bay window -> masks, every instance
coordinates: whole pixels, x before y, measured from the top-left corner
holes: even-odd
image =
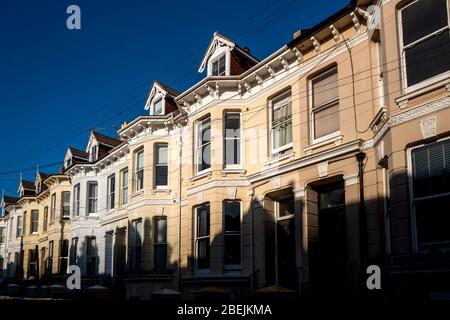
[[[210,204],[205,204],[195,209],[196,221],[195,244],[195,253],[197,264],[196,268],[199,270],[209,269],[210,263]]]
[[[168,186],[168,144],[155,144],[155,167],[154,171],[155,175],[155,188],[164,188]]]
[[[30,234],[38,233],[39,217],[39,211],[37,210],[32,210],[31,213],[31,219],[30,230]]]
[[[414,148],[410,150],[411,168],[412,173],[411,180],[411,194],[418,250],[436,247],[450,247],[450,233],[448,232],[450,225],[450,215],[447,208],[450,201],[450,139],[441,141]]]
[[[292,147],[292,114],[291,93],[292,92],[288,91],[276,97],[270,101],[271,119],[271,140],[272,154],[276,154]]]
[[[128,203],[128,170],[126,169],[122,171],[121,172],[121,204],[124,205]]]
[[[241,203],[238,201],[225,201],[223,204],[223,221],[224,225],[223,228],[224,246],[223,250],[224,254],[224,267],[227,269],[231,269],[235,268],[239,269],[241,264]]]
[[[51,195],[51,199],[50,216],[50,224],[53,224],[55,222],[56,208],[56,195],[55,193]]]
[[[98,192],[98,183],[92,181],[87,183],[87,206],[88,210],[87,212],[88,214],[97,213]]]
[[[74,217],[78,217],[80,212],[80,184],[78,184],[74,186],[73,195],[73,213]]]
[[[144,184],[144,150],[142,149],[135,153],[135,192],[143,190]]]
[[[158,216],[154,218],[154,268],[158,270],[166,269],[167,265],[167,217],[163,216]]]
[[[416,0],[400,9],[401,31],[401,39],[400,44],[402,55],[405,83],[405,87],[409,87],[416,84],[450,70],[450,39],[447,0]]]
[[[62,213],[61,217],[62,219],[71,217],[70,216],[70,192],[68,191],[64,191],[61,195],[61,213]]]
[[[232,112],[227,112],[225,115],[224,132],[224,150],[225,166],[228,167],[239,166],[241,163],[241,118],[240,113]]]
[[[115,176],[114,174],[108,177],[108,179],[107,188],[108,186],[107,203],[107,208],[110,209],[114,209],[115,205]]]
[[[199,173],[210,168],[211,166],[211,121],[209,117],[196,123],[196,139],[195,148],[196,166],[197,164],[196,172]]]

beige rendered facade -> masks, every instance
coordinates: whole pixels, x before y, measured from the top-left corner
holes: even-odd
[[[206,77],[181,93],[157,81],[151,88],[144,107],[150,113],[123,124],[115,139],[92,132],[85,152],[69,148],[64,175],[49,176],[44,182],[48,189],[36,196],[23,195],[19,201],[24,217],[24,273],[30,275],[29,251],[37,247],[47,258],[51,240],[56,258],[62,238],[70,243],[71,261],[80,266],[84,279],[110,279],[113,287],[125,290],[127,298],[149,299],[163,289],[177,290],[187,299],[212,291],[242,298],[263,291],[291,290],[301,295],[346,294],[366,294],[367,267],[377,264],[393,293],[428,295],[434,291],[450,289],[440,284],[450,276],[445,272],[438,274],[433,270],[447,266],[449,237],[448,227],[449,219],[441,210],[449,203],[450,183],[450,76],[449,1],[384,1],[350,1],[348,6],[311,28],[296,32],[292,40],[261,62],[226,36],[215,33],[198,68]],[[42,216],[54,193],[59,209],[63,192],[71,192],[69,218],[56,209],[55,223],[43,231]],[[31,232],[33,210],[39,210],[39,232]],[[423,14],[437,15],[433,22],[418,19]],[[53,259],[53,274],[60,269],[60,257]]]

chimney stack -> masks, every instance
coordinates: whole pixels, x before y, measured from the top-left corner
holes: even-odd
[[[302,30],[300,29],[296,31],[293,33],[293,39],[298,38],[300,35],[301,37]]]

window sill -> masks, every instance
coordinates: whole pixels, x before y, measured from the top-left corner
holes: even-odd
[[[152,189],[151,194],[152,192],[152,195],[159,193],[162,194],[170,194],[171,192],[172,191],[168,188],[158,188],[156,189]]]
[[[424,94],[437,89],[445,87],[450,93],[450,72],[447,72],[441,75],[421,82],[415,85],[408,87],[404,89],[405,95],[398,97],[395,101],[397,105],[401,110],[407,107],[409,100],[413,99]]]
[[[315,149],[328,145],[334,144],[336,146],[342,144],[343,140],[343,135],[339,133],[339,134],[335,136],[325,140],[318,142],[306,147],[303,149],[306,154],[307,155],[311,155]]]
[[[291,160],[292,159],[295,157],[295,153],[292,149],[287,152],[287,153],[275,156],[276,157],[273,157],[268,161],[264,163],[264,166],[270,166],[274,164],[276,164],[287,159]]]
[[[213,170],[209,169],[206,171],[201,172],[195,176],[191,178],[190,177],[190,182],[195,182],[193,181],[199,180],[206,177],[211,177],[212,175],[212,171]]]
[[[224,168],[224,169],[220,171],[220,173],[222,177],[226,177],[229,174],[238,174],[242,177],[245,176],[246,172],[246,170],[245,169],[233,168]]]
[[[144,190],[141,190],[137,191],[131,195],[131,198],[134,198],[140,196],[144,194]]]

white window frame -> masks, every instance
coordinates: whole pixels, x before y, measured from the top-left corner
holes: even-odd
[[[211,116],[209,115],[195,122],[195,137],[194,135],[195,142],[194,140],[195,151],[194,155],[195,171],[196,175],[201,175],[203,174],[211,171],[212,163],[212,131],[212,127]],[[205,169],[198,171],[198,167],[200,163],[198,163],[198,151],[202,152],[202,147],[207,145],[209,143],[203,145],[199,146],[199,136],[202,132],[201,129],[202,123],[207,120],[209,121],[210,139],[209,144],[210,150],[210,160],[209,167]],[[202,158],[201,162],[203,160],[203,156],[202,154]]]
[[[449,4],[446,0],[447,6],[447,26],[425,36],[404,47],[403,45],[403,30],[402,11],[406,8],[412,5],[419,0],[414,0],[397,10],[398,20],[399,21],[398,25],[399,43],[400,52],[401,72],[402,80],[401,82],[404,95],[405,94],[415,91],[450,77],[450,70],[432,77],[410,86],[408,86],[407,78],[406,61],[406,57],[405,50],[414,46],[434,36],[435,35],[445,31],[447,29],[450,33],[450,15]]]
[[[128,168],[127,168],[120,170],[120,205],[123,206],[128,204],[129,188],[129,172]],[[125,181],[124,176],[125,172],[127,174],[127,178]],[[126,192],[126,198],[124,194],[124,193]]]
[[[204,203],[194,208],[194,220],[195,224],[194,237],[194,245],[195,269],[195,273],[200,274],[208,274],[211,267],[211,203]],[[202,240],[203,239],[209,239],[209,268],[205,268],[201,269],[198,268],[198,240]],[[200,237],[198,235],[198,210],[205,206],[209,206],[209,235]]]
[[[325,109],[332,106],[336,101],[338,104],[339,112],[340,114],[340,108],[339,93],[337,98],[328,102],[321,106],[314,108],[314,101],[313,97],[314,93],[313,88],[313,81],[317,78],[322,76],[326,73],[328,73],[335,69],[338,74],[338,67],[334,66],[320,73],[309,79],[309,108],[310,126],[311,144],[317,144],[341,136],[341,123],[339,123],[339,130],[326,135],[319,138],[315,138],[315,128],[314,130],[315,122],[314,113]]]
[[[161,95],[157,95],[154,99],[152,105],[152,115],[157,116],[161,116],[165,114],[165,110],[164,97]],[[161,109],[159,113],[155,113],[156,109],[156,105],[159,101],[161,104]]]
[[[48,206],[45,206],[44,209],[43,226],[43,232],[47,232],[48,230],[48,220],[49,210]]]
[[[160,189],[164,190],[169,189],[169,144],[164,142],[159,142],[161,143],[155,143],[154,148],[155,153],[154,156],[154,179],[153,184],[155,189]],[[165,185],[158,185],[156,184],[157,176],[156,177],[157,173],[156,167],[160,166],[164,166],[157,163],[158,153],[158,148],[161,146],[166,146],[167,150],[167,159],[166,163],[167,171],[167,184]]]
[[[116,178],[115,174],[112,174],[107,177],[107,209],[110,210],[114,210],[116,205],[115,203],[116,201],[116,186],[117,186],[116,182]],[[112,193],[111,188],[112,184],[111,182],[113,178],[114,180],[114,190]],[[112,207],[111,204],[111,200],[113,200]]]
[[[145,182],[144,175],[145,161],[144,148],[142,148],[134,152],[135,159],[134,160],[134,192],[136,193],[140,192],[144,190]],[[138,173],[141,172],[142,170],[142,187],[138,189]],[[140,154],[142,154],[143,161],[142,168],[138,170],[138,159]]]
[[[212,59],[211,60],[211,76],[225,76],[229,75],[227,66],[228,64],[226,51],[223,53]],[[219,73],[220,62],[218,62],[222,59],[224,59],[225,69],[223,73],[221,74],[214,75],[213,72],[213,66],[216,62],[217,64],[217,69]]]
[[[22,237],[24,235],[23,224],[23,216],[18,216],[16,220],[16,238]]]
[[[223,231],[222,233],[224,241],[223,242],[223,246],[222,250],[223,254],[222,253],[223,259],[223,267],[225,271],[235,271],[242,272],[243,258],[243,206],[242,201],[237,199],[227,199],[223,201],[222,206],[222,215]],[[240,264],[225,264],[225,203],[227,202],[236,202],[240,204],[240,235],[239,233],[240,239],[240,254]]]
[[[38,234],[39,228],[39,210],[38,210],[35,209],[30,211],[30,234],[35,235],[33,234]],[[37,218],[36,222],[33,218],[33,214],[36,213],[37,213]]]
[[[50,203],[51,201],[50,210],[50,225],[51,225],[55,222],[56,218],[56,193],[53,193],[51,196]]]
[[[92,162],[96,161],[98,158],[98,144],[93,144],[91,147],[89,155],[89,161]]]
[[[6,243],[6,227],[0,227],[0,245],[2,245]],[[1,269],[4,266],[0,266]]]
[[[70,218],[70,195],[71,195],[70,191],[62,191],[61,194],[61,217],[59,218],[63,219],[66,218]],[[64,193],[67,192],[69,193],[69,199],[68,203],[69,209],[67,214],[65,216],[64,213],[64,202],[65,204],[64,197]]]
[[[407,167],[408,179],[409,199],[409,204],[411,216],[411,227],[412,241],[413,253],[419,253],[419,245],[417,233],[417,228],[415,207],[414,202],[417,200],[423,200],[435,198],[440,197],[444,197],[450,195],[450,192],[434,195],[416,198],[414,198],[413,181],[412,151],[419,148],[429,145],[431,143],[424,143],[407,149]],[[450,136],[433,142],[432,143],[442,142],[450,139]]]
[[[294,131],[293,128],[292,105],[292,90],[287,90],[270,99],[269,104],[269,115],[270,145],[271,155],[273,156],[278,154],[286,150],[293,148],[293,139],[294,139],[293,135]],[[273,120],[274,102],[278,103],[281,102],[286,102],[291,104],[291,120],[292,140],[291,142],[278,148],[274,148],[274,140]],[[284,103],[280,103],[280,105],[284,105]]]
[[[242,167],[243,152],[242,133],[242,113],[239,111],[226,111],[225,113],[224,111],[223,122],[223,154],[224,168],[227,169],[241,169]],[[229,140],[237,140],[236,136],[232,138],[227,138],[226,135],[226,116],[231,114],[235,114],[239,115],[239,121],[240,125],[239,132],[239,149],[240,153],[239,162],[238,164],[227,164],[226,161],[226,141]]]
[[[80,194],[81,190],[80,183],[77,183],[73,188],[73,216],[74,218],[79,217],[80,211]]]
[[[89,216],[93,215],[97,215],[99,210],[98,206],[99,190],[98,182],[96,181],[88,181],[86,185],[86,215]],[[93,185],[95,184],[97,189],[97,193],[96,197],[91,197],[90,194],[90,189],[91,185]],[[95,210],[94,212],[90,212],[90,201],[93,200],[95,201]]]

